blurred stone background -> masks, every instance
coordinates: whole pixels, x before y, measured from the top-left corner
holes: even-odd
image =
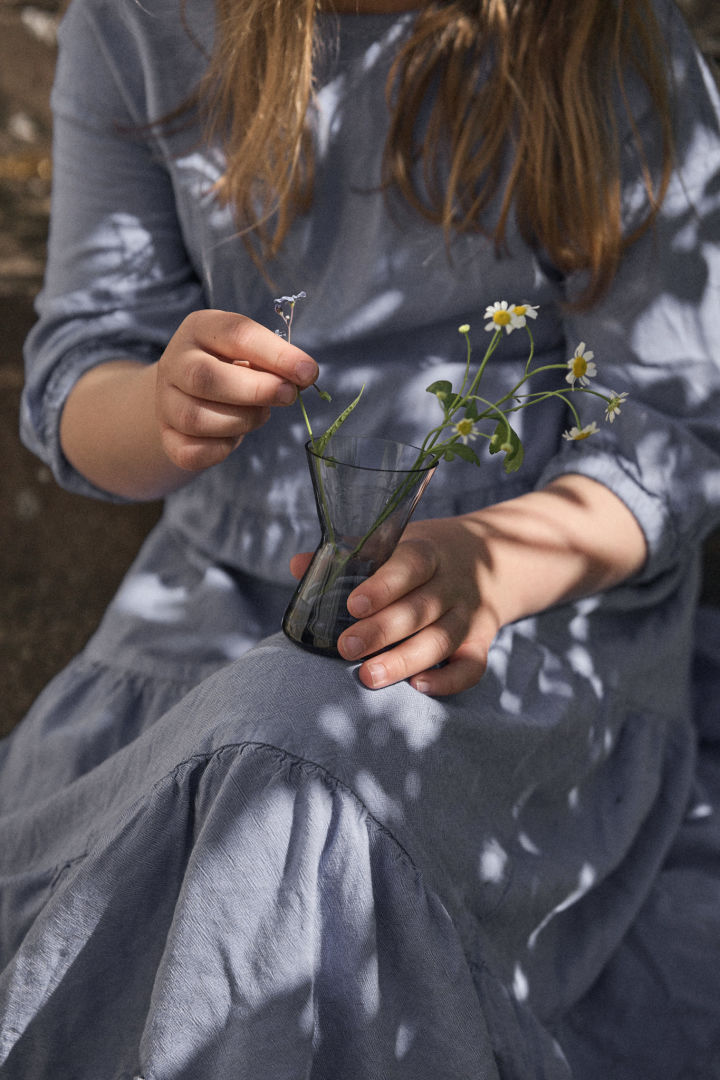
[[[11,729],[46,683],[85,643],[146,533],[159,515],[158,505],[114,506],[74,496],[57,488],[48,470],[21,446],[16,430],[22,376],[21,344],[33,321],[33,299],[40,286],[45,252],[51,170],[49,97],[55,56],[57,24],[67,0],[37,0],[31,5],[15,0],[0,0],[0,462],[0,732]],[[703,49],[709,57],[720,59],[720,0],[680,0]],[[720,540],[714,538],[708,546],[706,598],[720,603]]]

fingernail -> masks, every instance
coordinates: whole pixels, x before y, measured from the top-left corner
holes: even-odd
[[[425,681],[417,679],[419,680],[413,680],[411,685],[419,692],[424,694],[429,691],[429,684]]]
[[[371,609],[370,601],[367,596],[362,594],[353,597],[348,605],[351,614],[358,618],[362,618],[369,614]]]
[[[369,677],[373,687],[378,687],[384,684],[387,679],[387,672],[385,666],[380,663],[374,663],[369,666],[367,670]]]
[[[297,362],[295,370],[298,380],[303,383],[307,383],[313,381],[317,374],[317,367],[315,363],[309,360],[303,360]]]
[[[278,404],[290,404],[294,402],[297,395],[297,388],[290,383],[282,383],[276,391],[275,399]]]
[[[350,659],[360,656],[364,650],[364,644],[362,640],[354,635],[347,637],[343,637],[342,642],[343,647],[342,650],[344,655]]]

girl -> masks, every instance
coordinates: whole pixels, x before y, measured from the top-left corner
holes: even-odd
[[[55,177],[50,254],[37,325],[28,341],[23,436],[71,489],[115,500],[166,497],[166,509],[85,652],[53,682],[1,752],[0,1059],[8,1076],[449,1078],[713,1077],[720,1066],[717,974],[709,956],[719,933],[716,823],[713,815],[716,668],[709,648],[691,677],[699,543],[720,520],[720,371],[712,354],[720,268],[720,108],[711,82],[670,0],[424,3],[227,0],[180,0],[73,0],[63,25],[55,96]],[[356,622],[340,638],[341,661],[305,654],[276,633],[293,584],[316,540],[295,398],[319,376],[335,404],[305,394],[319,431],[364,382],[367,391],[345,429],[418,443],[437,418],[427,383],[462,371],[457,325],[483,336],[483,310],[499,298],[537,309],[535,352],[546,364],[567,362],[587,342],[597,358],[597,387],[628,404],[593,438],[576,443],[560,403],[521,414],[527,464],[509,479],[497,462],[443,466],[395,553],[347,602]],[[527,361],[526,338],[508,333],[486,379],[493,400],[515,384]],[[301,289],[309,296],[296,313],[292,345],[271,331],[273,296]]]

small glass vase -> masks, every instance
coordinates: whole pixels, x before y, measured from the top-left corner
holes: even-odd
[[[325,655],[338,656],[337,641],[341,633],[356,620],[347,611],[347,598],[354,588],[378,569],[391,555],[435,469],[435,463],[417,465],[421,450],[410,445],[372,437],[334,435],[319,455],[308,442],[306,449],[321,529],[321,541],[285,612],[282,629],[288,637],[302,647]]]

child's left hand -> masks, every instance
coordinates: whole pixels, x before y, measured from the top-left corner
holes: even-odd
[[[341,634],[337,648],[347,661],[370,656],[359,668],[360,679],[367,687],[376,689],[406,679],[420,692],[436,695],[453,694],[474,686],[485,672],[489,647],[501,626],[560,603],[610,587],[641,568],[646,555],[645,540],[635,518],[617,496],[596,481],[577,475],[566,475],[541,490],[466,515],[410,523],[391,558],[349,595],[348,611],[359,620]],[[308,564],[308,555],[293,558],[290,569],[299,576]]]

